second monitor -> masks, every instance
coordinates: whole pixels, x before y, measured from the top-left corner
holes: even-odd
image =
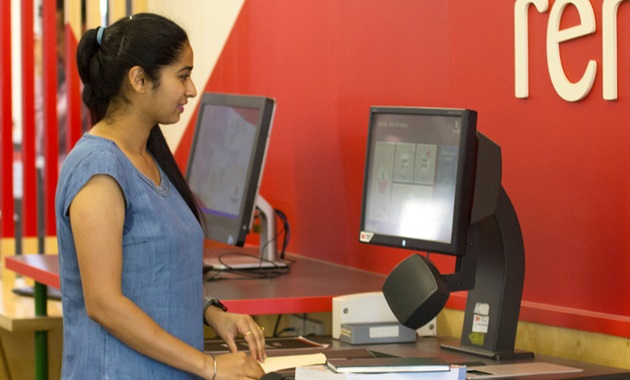
[[[254,216],[258,210],[261,226],[260,257],[255,259],[249,257],[231,258],[224,263],[215,263],[209,264],[216,269],[276,266],[276,243],[275,210],[259,193],[267,150],[275,109],[275,99],[259,96],[215,93],[205,93],[201,100],[187,168],[187,181],[198,202],[205,227],[205,237],[210,240],[236,246],[243,246],[247,235],[252,227]]]

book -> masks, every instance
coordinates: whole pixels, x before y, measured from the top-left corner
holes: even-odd
[[[583,369],[543,362],[526,362],[524,363],[475,366],[468,368],[467,379],[488,379],[505,377],[530,376],[552,374],[562,374],[580,372],[584,370]]]
[[[451,366],[448,371],[428,372],[400,372],[378,373],[339,373],[332,370],[324,365],[315,365],[317,366],[300,367],[296,368],[295,375],[295,380],[466,380],[466,367],[462,366]]]
[[[441,359],[433,357],[415,357],[411,358],[393,357],[373,357],[373,358],[339,359],[328,359],[327,364],[329,368],[336,372],[365,373],[413,372],[429,372],[450,371],[450,365]]]
[[[372,349],[362,348],[352,348],[348,349],[342,349],[328,350],[324,352],[328,360],[333,359],[348,359],[363,358],[386,357],[399,357],[394,355],[378,351]]]
[[[303,350],[294,350],[287,351],[299,354],[281,355],[274,355],[277,353],[270,350],[270,356],[263,361],[259,363],[266,373],[298,367],[326,364],[327,360],[343,358],[345,359],[356,358],[361,358],[390,357],[390,355],[366,349],[354,349],[336,350],[324,353],[320,352],[305,355]]]
[[[319,351],[329,346],[329,344],[323,344],[301,336],[296,337],[270,338],[265,338],[265,350],[272,352],[275,350],[288,350],[292,351],[299,350],[315,350]],[[221,340],[218,340],[206,340],[204,343],[204,352],[220,353],[229,352],[229,350],[226,343]],[[249,351],[248,343],[243,338],[235,340],[239,351]]]
[[[270,357],[259,363],[265,372],[268,373],[288,369],[304,366],[309,366],[326,363],[326,356],[322,353],[317,353],[315,354],[307,354],[293,355]]]
[[[269,351],[271,355],[262,362],[258,362],[266,373],[293,368],[305,366],[309,366],[321,364],[326,364],[327,360],[343,358],[343,359],[360,358],[391,357],[390,355],[366,349],[354,349],[336,350],[324,353],[321,352],[309,354],[304,354],[305,351],[292,349],[286,352],[296,352],[299,354],[281,355],[275,355],[275,351]]]

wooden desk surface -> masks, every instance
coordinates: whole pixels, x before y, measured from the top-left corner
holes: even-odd
[[[204,286],[206,293],[222,300],[231,311],[253,315],[327,312],[332,310],[332,297],[342,295],[380,290],[387,276],[299,256],[289,256],[295,261],[291,267],[290,272],[274,278],[260,279],[227,279],[205,282]],[[45,285],[59,289],[59,269],[56,255],[24,255],[18,256],[6,257],[5,262],[6,267]]]
[[[596,365],[577,361],[558,358],[542,355],[537,355],[532,359],[517,361],[497,361],[468,354],[445,350],[440,347],[440,343],[452,343],[457,341],[451,338],[429,337],[421,337],[414,343],[377,344],[373,345],[352,345],[327,337],[309,337],[309,339],[322,343],[330,344],[329,348],[300,349],[300,353],[329,352],[333,351],[337,353],[341,350],[368,349],[379,352],[402,357],[438,357],[449,363],[469,366],[510,364],[534,362],[544,362],[581,369],[582,372],[528,376],[513,376],[508,378],[512,380],[529,380],[536,379],[548,380],[571,379],[605,379],[609,380],[624,379],[630,379],[630,370]],[[297,351],[285,350],[268,350],[267,354],[271,356],[294,355]],[[293,370],[280,371],[286,374],[292,374]]]
[[[332,311],[332,297],[342,295],[376,291],[380,291],[387,276],[300,256],[289,256],[295,260],[290,269],[290,273],[267,279],[245,279],[241,277],[207,281],[204,286],[207,294],[222,300],[231,311],[253,315],[323,312]],[[227,273],[224,277],[230,277]]]
[[[525,376],[518,376],[510,377],[510,379],[520,379],[524,380],[535,379],[553,380],[564,379],[630,379],[630,370],[624,369],[601,366],[578,361],[558,358],[542,355],[535,355],[534,360],[508,361],[497,361],[473,355],[441,349],[440,344],[445,343],[456,343],[458,340],[450,338],[430,337],[425,337],[417,340],[416,344],[396,344],[381,346],[372,346],[373,349],[384,352],[403,357],[411,355],[420,356],[437,356],[450,363],[462,363],[470,366],[476,363],[482,363],[486,365],[512,364],[516,363],[539,362],[544,362],[582,369],[583,372],[547,375]]]
[[[60,285],[59,277],[58,256],[53,255],[27,254],[29,255],[9,256],[5,258],[5,264],[7,268],[34,280],[37,282],[59,289]]]
[[[62,314],[61,303],[58,301],[48,301],[47,305],[48,317],[39,317],[35,316],[35,310],[33,298],[16,295],[12,291],[15,287],[19,288],[29,286],[28,282],[22,278],[17,278],[14,283],[9,284],[0,282],[0,328],[11,332],[45,330],[60,329],[62,325]]]

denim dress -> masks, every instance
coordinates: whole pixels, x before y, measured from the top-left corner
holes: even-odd
[[[92,176],[99,174],[109,175],[117,181],[124,195],[126,209],[123,234],[122,267],[122,293],[142,309],[166,331],[199,350],[203,350],[202,295],[202,273],[203,233],[198,222],[181,196],[160,168],[161,184],[157,185],[137,170],[117,146],[112,141],[85,133],[64,162],[58,183],[55,208],[56,215],[63,316],[63,340],[62,379],[110,379],[114,380],[133,379],[196,379],[197,377],[148,358],[127,346],[87,316],[71,223],[78,223],[82,221],[69,219],[69,206],[78,192]]]

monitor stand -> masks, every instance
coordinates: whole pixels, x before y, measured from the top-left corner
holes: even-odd
[[[256,209],[258,210],[260,227],[260,241],[258,250],[251,248],[232,247],[216,248],[211,249],[212,256],[203,259],[205,267],[211,270],[251,270],[266,269],[273,270],[287,267],[287,262],[277,260],[277,251],[276,214],[274,209],[262,196],[258,195],[256,203]]]
[[[468,292],[461,339],[459,344],[442,344],[443,349],[457,351],[498,360],[512,360],[533,359],[533,352],[521,351],[514,348],[523,289],[525,264],[522,234],[516,213],[506,191],[501,187],[499,193],[495,214],[476,223],[471,226],[466,254],[461,258],[476,261],[472,269],[476,271],[474,287]]]
[[[442,348],[490,358],[494,360],[520,360],[533,358],[534,353],[514,349],[524,282],[525,268],[524,244],[518,217],[508,194],[501,185],[501,152],[499,146],[478,132],[478,150],[475,191],[465,255],[457,258],[457,274],[446,277],[450,291],[469,290],[468,292],[461,337],[459,344],[443,344]]]

